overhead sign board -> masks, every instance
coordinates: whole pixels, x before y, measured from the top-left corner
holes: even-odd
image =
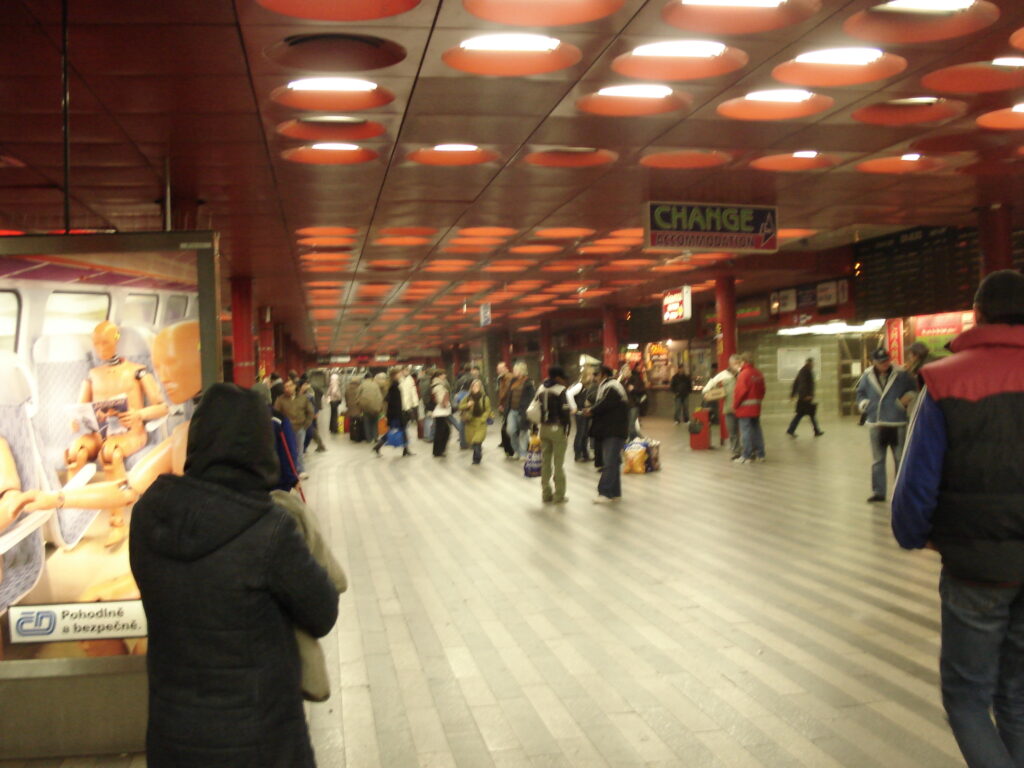
[[[680,322],[691,319],[692,315],[692,289],[687,285],[675,291],[671,291],[663,297],[662,315],[664,324]]]
[[[480,326],[485,327],[491,325],[492,321],[491,303],[484,303],[480,305]]]
[[[661,247],[727,251],[739,253],[774,252],[778,250],[778,216],[776,207],[743,205],[673,202],[649,202],[644,213],[648,247]]]

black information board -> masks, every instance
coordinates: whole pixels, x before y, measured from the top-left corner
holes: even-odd
[[[856,295],[856,316],[861,319],[901,317],[970,309],[980,277],[981,255],[978,232],[973,228],[937,227],[920,227],[854,244],[854,254],[860,270],[855,279]]]

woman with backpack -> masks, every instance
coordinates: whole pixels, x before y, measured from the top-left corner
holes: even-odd
[[[567,501],[564,462],[575,404],[567,393],[565,372],[559,365],[548,368],[548,378],[542,383],[528,409],[532,421],[539,426],[542,454],[541,488],[543,502],[563,503]],[[554,492],[551,488],[552,474],[554,478]]]
[[[465,426],[466,440],[472,447],[473,457],[472,461],[473,465],[480,465],[482,458],[482,445],[486,437],[488,423],[493,416],[490,400],[484,390],[481,379],[473,379],[469,385],[468,392],[459,405],[460,417]]]

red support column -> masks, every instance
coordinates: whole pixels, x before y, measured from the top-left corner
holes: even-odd
[[[604,365],[617,369],[619,363],[618,314],[615,307],[604,305],[603,310],[603,330],[602,334],[603,360]]]
[[[728,358],[737,351],[735,279],[732,275],[716,278],[716,351],[719,371],[724,370],[728,365]]]
[[[540,355],[540,368],[541,376],[546,377],[548,368],[555,364],[554,352],[552,344],[550,321],[547,319],[542,319],[540,323],[539,339]]]
[[[259,345],[258,364],[258,378],[262,379],[267,375],[276,370],[276,356],[274,326],[272,320],[271,307],[261,307],[258,311],[258,341]]]
[[[996,204],[979,210],[978,215],[979,235],[982,253],[982,276],[995,271],[1006,269],[1013,269],[1012,244],[1012,208],[1005,204]]]
[[[248,277],[232,277],[230,281],[231,293],[231,306],[233,350],[233,371],[234,383],[241,387],[250,388],[255,382],[255,368],[253,352],[252,293],[252,279]]]

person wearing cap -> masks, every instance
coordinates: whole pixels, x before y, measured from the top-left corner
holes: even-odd
[[[564,462],[573,415],[576,409],[574,400],[567,395],[567,380],[564,370],[559,366],[551,366],[548,370],[548,377],[537,390],[534,400],[539,402],[540,408],[539,434],[541,439],[542,457],[542,469],[541,476],[542,498],[544,502],[563,503],[567,501]],[[554,491],[551,487],[552,475],[554,479]]]
[[[867,502],[885,502],[887,481],[886,464],[887,449],[891,449],[896,470],[899,466],[905,440],[909,406],[913,402],[917,389],[913,378],[904,369],[893,366],[889,353],[881,346],[871,354],[872,366],[861,376],[856,388],[856,402],[869,431],[873,462],[871,472],[872,493]]]
[[[905,549],[933,548],[940,553],[943,565],[939,583],[941,602],[940,674],[943,702],[951,729],[969,766],[1024,766],[1024,589],[1024,399],[1024,275],[1011,269],[990,273],[980,284],[974,303],[977,326],[958,336],[951,344],[952,356],[930,363],[920,372],[925,382],[909,432],[905,457],[896,481],[892,510],[892,532]]]

